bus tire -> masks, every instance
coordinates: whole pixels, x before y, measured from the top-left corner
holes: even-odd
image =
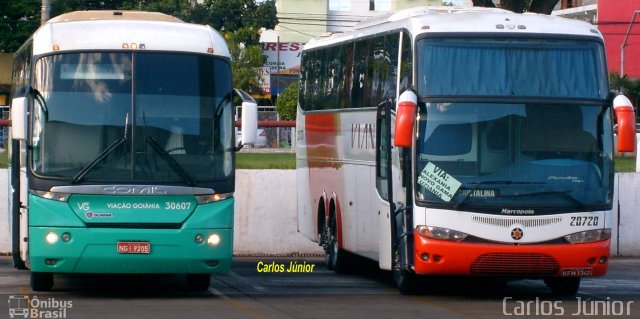
[[[187,289],[191,291],[206,291],[209,289],[211,277],[210,274],[186,274],[186,281]]]
[[[329,223],[329,237],[327,246],[325,250],[325,260],[328,270],[332,270],[336,273],[349,273],[348,258],[348,253],[342,249],[340,249],[338,243],[337,224],[336,220],[335,215],[331,215]]]
[[[395,284],[398,290],[401,294],[406,295],[415,294],[417,290],[417,275],[409,270],[401,267],[400,262],[400,252],[396,250],[394,253],[393,278]]]
[[[53,273],[39,272],[31,272],[30,281],[31,289],[34,291],[49,291],[52,289],[54,281],[53,280]]]
[[[562,296],[572,296],[576,295],[580,287],[581,277],[555,277],[553,278],[548,278],[544,280],[545,284],[551,289],[552,294]]]
[[[393,276],[394,282],[399,292],[404,295],[409,295],[417,293],[417,286],[416,284],[417,276],[413,273],[407,270],[394,268],[393,272]]]

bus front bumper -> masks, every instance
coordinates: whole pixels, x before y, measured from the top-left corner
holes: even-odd
[[[29,252],[31,272],[77,273],[226,273],[231,269],[233,229],[132,229],[110,228],[29,227],[30,248]],[[118,242],[139,243],[149,243],[149,253],[123,253],[118,251]],[[217,234],[220,240],[217,245],[208,244],[207,240],[211,234]],[[59,238],[53,243],[47,242],[47,234],[56,234],[49,237]],[[202,242],[196,242],[196,236],[200,240],[199,234],[205,238]],[[63,234],[68,234],[69,240],[63,240]]]
[[[534,244],[522,245],[467,243],[436,240],[423,237],[414,231],[414,271],[418,274],[447,275],[471,275],[522,278],[539,278],[563,276],[568,277],[601,276],[606,274],[610,253],[610,240],[584,244],[554,244],[538,245]]]

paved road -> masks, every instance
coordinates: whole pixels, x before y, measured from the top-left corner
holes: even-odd
[[[53,292],[46,294],[32,294],[29,288],[28,272],[12,269],[9,257],[0,257],[0,318],[9,318],[9,306],[18,309],[27,307],[21,296],[29,296],[31,303],[29,318],[39,310],[41,317],[76,318],[245,318],[253,319],[274,318],[368,318],[485,318],[544,317],[551,314],[555,318],[640,318],[640,259],[612,259],[609,275],[604,277],[584,280],[577,297],[559,298],[552,296],[542,282],[528,280],[512,282],[505,286],[498,283],[476,282],[465,279],[443,279],[424,282],[431,287],[416,296],[401,296],[394,288],[388,273],[376,270],[375,265],[364,263],[355,274],[337,275],[326,270],[323,260],[299,258],[236,258],[232,272],[226,275],[213,277],[208,292],[195,293],[186,291],[183,278],[179,276],[57,276]],[[312,272],[286,273],[257,271],[273,263],[287,267],[292,262],[313,267]],[[24,318],[17,312],[14,318]]]

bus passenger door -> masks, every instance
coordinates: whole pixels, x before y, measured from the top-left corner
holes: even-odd
[[[376,127],[376,182],[377,198],[374,212],[378,214],[379,221],[378,242],[378,254],[379,268],[387,270],[392,270],[392,257],[392,238],[396,235],[396,230],[392,228],[391,218],[394,218],[394,212],[398,204],[403,205],[405,193],[401,183],[401,176],[399,152],[400,148],[392,147],[394,122],[395,117],[391,108],[392,102],[386,102],[379,105],[377,112]]]

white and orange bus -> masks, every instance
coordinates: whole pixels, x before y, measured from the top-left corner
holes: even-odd
[[[353,31],[312,40],[303,50],[297,122],[298,231],[325,247],[327,266],[339,272],[355,265],[348,260],[352,253],[378,261],[381,269],[392,270],[400,292],[411,292],[415,287],[414,275],[456,275],[495,276],[507,279],[530,278],[543,279],[555,294],[576,294],[582,277],[605,275],[609,263],[614,181],[612,124],[615,112],[619,126],[617,147],[621,152],[635,149],[634,114],[629,99],[610,93],[602,36],[594,26],[583,22],[535,14],[518,14],[497,9],[459,9],[421,7],[401,11],[360,23]]]

